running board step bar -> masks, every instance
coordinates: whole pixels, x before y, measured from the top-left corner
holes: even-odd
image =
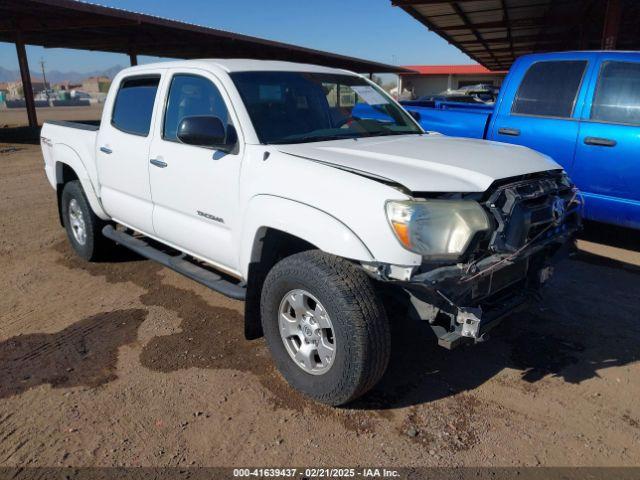
[[[124,232],[116,230],[112,225],[107,225],[102,230],[102,234],[106,237],[144,257],[157,262],[211,289],[231,298],[239,300],[245,300],[246,294],[246,287],[240,284],[237,284],[224,279],[219,275],[195,264],[185,259],[185,255],[182,254],[174,256],[169,255],[153,247],[143,239],[137,238]]]

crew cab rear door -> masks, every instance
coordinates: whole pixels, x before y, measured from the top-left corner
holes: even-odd
[[[112,88],[118,89],[114,95],[110,95],[104,107],[103,117],[97,139],[96,161],[100,186],[100,196],[106,212],[117,221],[145,233],[152,233],[152,211],[153,207],[149,182],[148,155],[151,139],[152,126],[154,122],[154,106],[162,71],[144,71],[116,79]]]
[[[579,129],[579,116],[584,94],[583,84],[588,72],[592,55],[587,53],[568,54],[559,54],[540,56],[535,55],[521,58],[514,66],[510,75],[512,79],[503,89],[502,98],[495,112],[488,138],[502,142],[523,145],[548,155],[570,172],[573,163],[575,147]]]
[[[584,106],[572,177],[585,196],[585,213],[587,218],[640,229],[640,159],[638,152],[640,145],[640,54],[624,52],[606,52],[601,54],[592,75],[590,93]]]
[[[242,154],[244,150],[241,133],[230,102],[222,83],[211,73],[197,69],[183,68],[169,70],[163,82],[162,102],[149,153],[150,183],[153,200],[153,224],[156,237],[169,244],[196,257],[206,260],[231,273],[237,273],[238,243],[233,236],[237,232],[239,183]],[[231,154],[210,148],[183,144],[177,137],[178,125],[182,119],[191,116],[214,116],[220,119],[229,134],[238,136],[237,147]]]

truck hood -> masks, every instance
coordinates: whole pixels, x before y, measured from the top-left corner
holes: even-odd
[[[563,168],[548,157],[525,147],[489,141],[449,137],[436,134],[425,134],[364,138],[277,146],[281,152],[399,184],[414,192],[484,192],[496,180],[549,170]]]

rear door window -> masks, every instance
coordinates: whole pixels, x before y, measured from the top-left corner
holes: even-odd
[[[118,91],[114,105],[111,122],[114,127],[124,132],[132,134],[146,137],[149,133],[153,109],[160,78],[158,75],[151,77],[142,77],[127,79],[123,80]]]
[[[640,125],[640,63],[613,61],[604,62],[600,70],[590,116],[591,120],[605,122],[636,125]]]
[[[577,96],[587,64],[587,61],[546,61],[534,63],[526,73],[520,85],[515,97],[512,108],[512,114],[543,116],[548,117],[571,118]]]

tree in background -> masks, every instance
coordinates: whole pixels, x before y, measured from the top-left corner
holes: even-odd
[[[111,84],[110,80],[109,82],[104,81],[106,82],[99,82],[98,84],[99,92],[102,93],[108,93],[109,88]]]

